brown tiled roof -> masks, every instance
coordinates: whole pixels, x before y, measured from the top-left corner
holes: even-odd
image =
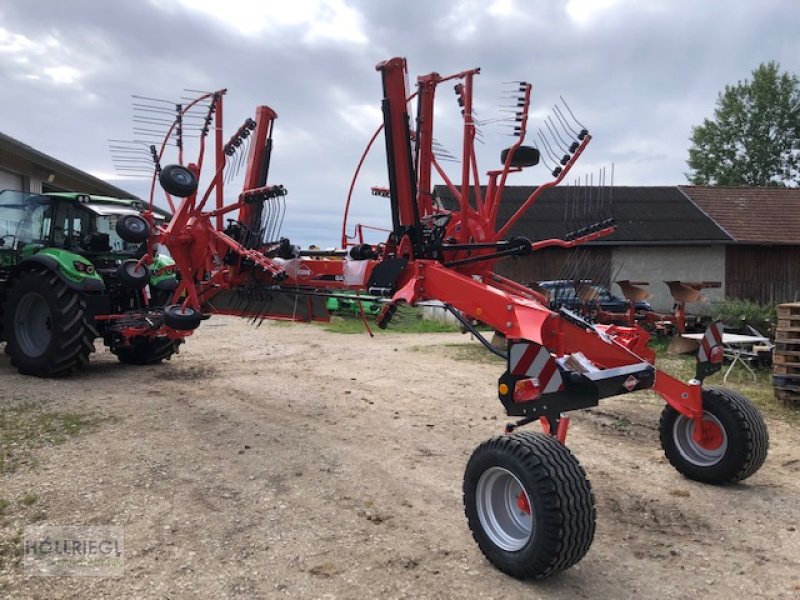
[[[692,186],[679,186],[680,190],[686,194],[696,205],[718,224],[737,242],[760,244],[800,244],[800,189],[792,188],[748,188]]]

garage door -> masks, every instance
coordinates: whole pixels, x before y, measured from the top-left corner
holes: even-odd
[[[8,189],[17,190],[22,190],[22,177],[14,173],[1,169],[0,170],[0,190]]]

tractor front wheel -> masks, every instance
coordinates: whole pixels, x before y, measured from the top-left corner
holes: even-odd
[[[493,437],[479,446],[470,458],[465,472],[463,494],[466,516],[474,538],[486,558],[501,571],[520,579],[542,579],[566,569],[580,561],[589,549],[594,537],[596,512],[593,493],[584,471],[572,453],[554,437],[531,431]]]
[[[761,466],[766,458],[769,444],[769,437],[763,418],[755,406],[745,397],[729,389],[709,387],[702,390],[703,420],[698,422],[681,414],[669,405],[664,408],[660,421],[660,438],[662,447],[669,462],[681,473],[688,478],[710,484],[734,483],[753,475]],[[699,426],[699,435],[694,434]]]
[[[11,282],[3,308],[4,322],[4,333],[7,340],[6,353],[10,355],[11,363],[23,374],[44,377],[57,377],[67,375],[77,369],[83,368],[88,362],[89,354],[94,351],[93,341],[97,334],[87,314],[85,297],[71,289],[51,271],[42,269],[23,272]]]
[[[114,353],[122,363],[134,365],[151,365],[161,363],[164,359],[169,360],[173,354],[177,353],[182,340],[172,340],[166,337],[157,337],[152,339],[146,338],[134,338],[131,342],[129,346],[116,346],[111,348],[112,353]]]

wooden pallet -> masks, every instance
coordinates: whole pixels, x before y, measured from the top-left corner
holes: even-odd
[[[774,388],[776,399],[783,404],[795,408],[800,408],[800,303],[780,304],[777,309],[778,321],[773,359],[773,374],[772,381]]]
[[[786,344],[791,345],[800,346],[800,333],[787,331],[780,329],[776,329],[776,343],[780,342]]]
[[[779,318],[785,318],[797,316],[800,316],[800,302],[793,303],[780,304],[777,308],[777,313]]]
[[[777,388],[793,389],[797,388],[800,392],[800,375],[786,374],[772,374],[772,380],[773,386]]]
[[[800,339],[797,344],[792,344],[784,342],[777,342],[776,340],[774,351],[776,355],[779,355],[789,357],[790,361],[794,358],[797,362],[800,362]]]
[[[800,408],[800,391],[796,391],[778,388],[777,387],[774,391],[776,399],[785,406],[792,408]]]
[[[773,364],[777,365],[790,364],[800,364],[800,352],[780,352],[776,350],[773,356]]]
[[[773,371],[775,375],[788,375],[800,377],[800,363],[787,363],[789,362],[781,364],[774,364],[774,369]]]

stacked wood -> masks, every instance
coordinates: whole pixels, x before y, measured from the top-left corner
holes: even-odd
[[[782,304],[778,306],[778,325],[776,332],[775,347],[773,357],[773,382],[776,398],[784,404],[800,408],[800,302]]]

